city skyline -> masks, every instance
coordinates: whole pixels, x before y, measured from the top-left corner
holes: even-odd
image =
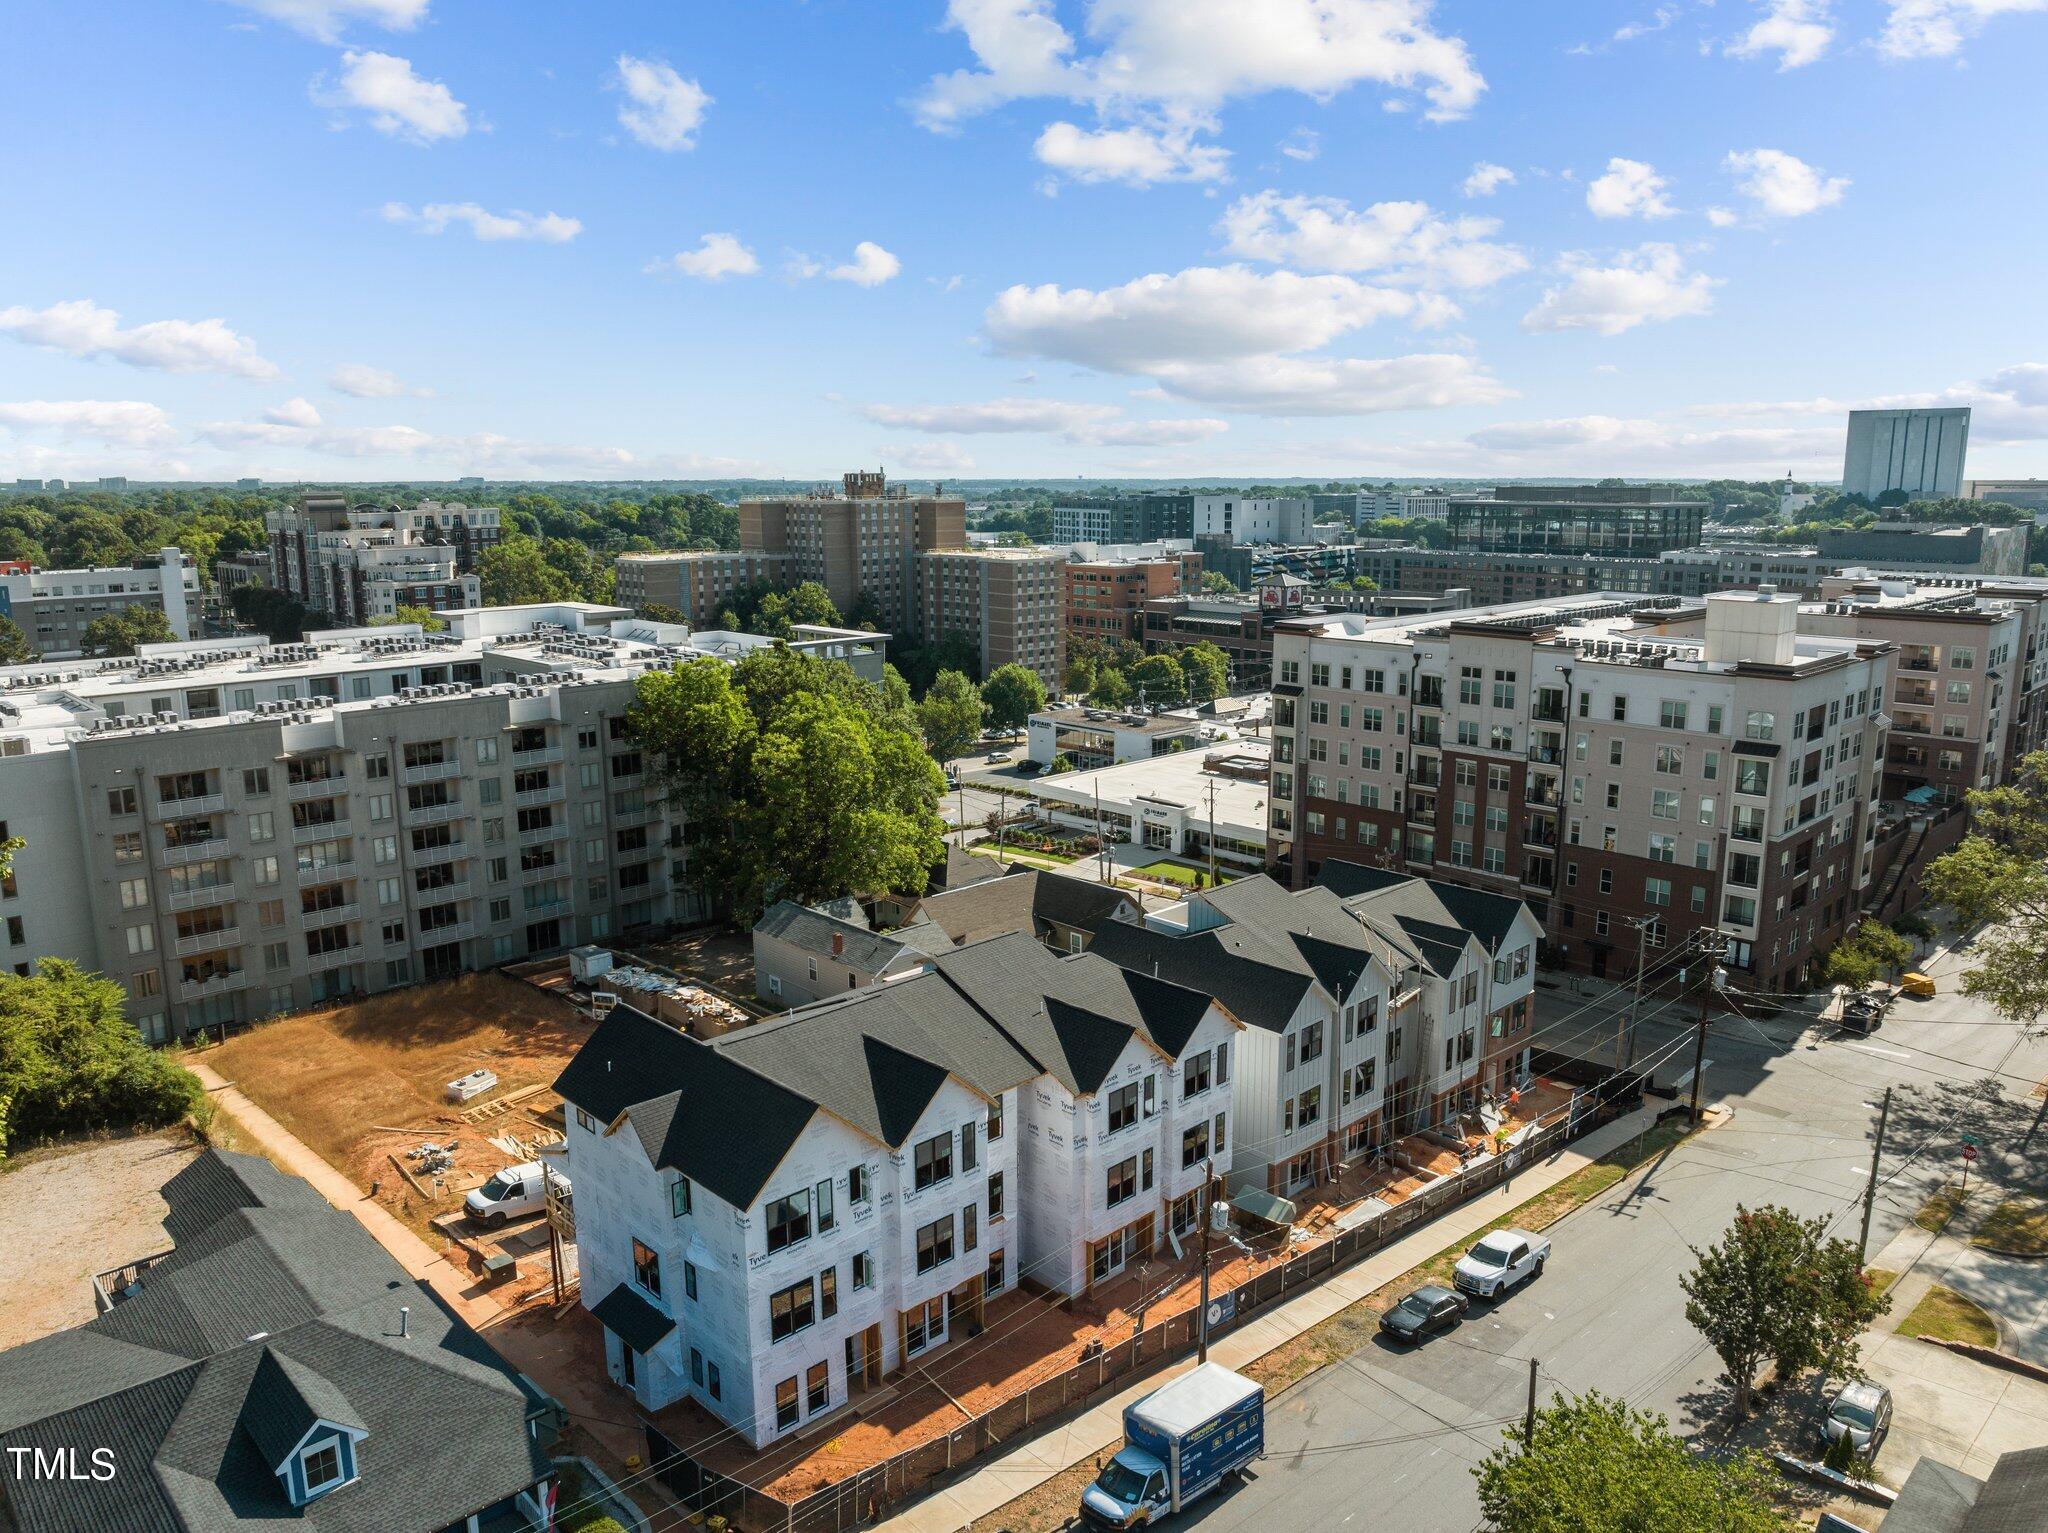
[[[1970,477],[2035,473],[2048,427],[2048,372],[2019,339],[2045,316],[2021,262],[2039,212],[2002,198],[1995,242],[1974,232],[1983,205],[2030,168],[2016,112],[2041,18],[1986,0],[1747,0],[1583,5],[1562,16],[1419,0],[1273,0],[1249,28],[1241,6],[928,0],[874,15],[831,4],[684,14],[630,3],[509,28],[458,0],[217,0],[173,12],[133,6],[20,19],[18,59],[90,58],[97,88],[78,93],[63,69],[22,70],[1,111],[17,240],[0,260],[0,477],[376,480],[832,477],[848,463],[878,463],[894,477],[1776,476],[1837,477],[1850,407],[1971,406]]]

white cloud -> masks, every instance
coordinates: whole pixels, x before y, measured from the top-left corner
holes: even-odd
[[[1709,206],[1704,211],[1709,223],[1718,229],[1732,226],[1740,221],[1739,216],[1734,210],[1723,206]]]
[[[1779,472],[1794,464],[1819,468],[1839,461],[1841,436],[1839,426],[1788,427],[1696,428],[1656,419],[1588,415],[1500,424],[1475,431],[1462,440],[1487,463],[1515,469],[1563,468],[1579,472],[1658,473],[1679,465],[1696,471],[1713,470]]]
[[[972,471],[976,466],[975,458],[958,444],[945,442],[883,443],[877,450],[881,460],[892,465],[899,472],[962,473]]]
[[[1774,149],[1762,148],[1728,154],[1723,163],[1728,172],[1746,177],[1737,186],[1767,217],[1799,217],[1840,202],[1850,182],[1844,177],[1829,177],[1825,173],[1790,154]]]
[[[1825,54],[1835,36],[1835,27],[1828,0],[1757,0],[1765,11],[1741,36],[1726,46],[1728,55],[1747,58],[1775,52],[1781,72],[1813,64]]]
[[[1176,364],[1157,370],[1164,387],[1180,397],[1229,410],[1282,417],[1361,414],[1495,403],[1515,394],[1470,357],[1453,353],[1408,355],[1383,359],[1339,359],[1263,356],[1227,363]]]
[[[133,447],[165,442],[175,436],[168,415],[156,404],[137,401],[68,400],[64,401],[32,401],[0,402],[0,428],[19,433],[44,433],[68,440],[85,439]]]
[[[315,81],[312,94],[318,104],[367,112],[371,125],[380,132],[420,143],[463,137],[469,130],[467,109],[444,84],[419,78],[409,60],[381,52],[348,50],[341,55],[341,71],[336,86],[329,90],[320,78]]]
[[[439,235],[455,224],[466,224],[477,239],[487,241],[521,240],[563,244],[575,238],[584,228],[579,220],[550,212],[540,216],[516,209],[502,214],[493,213],[474,202],[428,204],[416,210],[404,203],[393,202],[384,204],[380,214],[388,221],[415,225],[424,234]]]
[[[735,275],[751,275],[759,272],[760,264],[753,251],[731,233],[705,233],[696,249],[680,252],[668,260],[655,262],[646,269],[650,272],[671,271],[705,280],[716,281]]]
[[[426,15],[430,0],[231,0],[240,7],[283,24],[320,42],[337,43],[346,24],[361,22],[389,30],[412,30]]]
[[[1669,217],[1677,211],[1663,195],[1669,183],[1649,164],[1618,156],[1610,158],[1606,172],[1588,185],[1585,204],[1598,218],[1640,217],[1650,219]]]
[[[871,422],[902,429],[945,434],[1051,434],[1073,443],[1089,445],[1172,445],[1201,441],[1229,429],[1225,421],[1201,418],[1128,420],[1119,405],[1008,397],[964,404],[904,406],[878,404],[861,407],[860,413]]]
[[[1463,195],[1469,198],[1490,196],[1501,187],[1516,184],[1516,174],[1507,167],[1490,162],[1481,161],[1475,163],[1471,172],[1463,182],[1461,188]]]
[[[263,420],[272,424],[308,429],[319,427],[322,423],[322,418],[316,408],[303,397],[295,397],[281,405],[268,408],[263,412]]]
[[[1560,264],[1565,281],[1548,289],[1539,303],[1523,317],[1523,328],[1534,331],[1590,330],[1612,337],[1647,322],[1706,314],[1712,309],[1712,290],[1719,280],[1686,269],[1684,258],[1673,245],[1652,243],[1619,253],[1605,266],[1583,252],[1566,256]]]
[[[0,333],[12,334],[23,341],[83,358],[110,358],[136,366],[178,373],[217,372],[259,380],[278,378],[279,369],[256,352],[254,341],[231,330],[223,320],[213,318],[196,321],[161,320],[122,330],[117,312],[87,300],[71,300],[38,311],[21,306],[0,309]]]
[[[1268,191],[1239,199],[1227,209],[1218,226],[1231,254],[1271,263],[1325,271],[1380,272],[1386,281],[1430,287],[1475,288],[1489,285],[1527,268],[1527,258],[1513,246],[1490,242],[1500,223],[1492,218],[1442,216],[1420,201],[1382,202],[1357,211],[1338,198],[1287,196]]]
[[[434,397],[434,390],[406,384],[393,373],[364,364],[349,363],[338,365],[328,379],[329,387],[337,392],[358,398],[421,397]]]
[[[638,142],[665,151],[694,149],[696,133],[713,98],[694,80],[684,79],[667,62],[621,54],[617,58],[615,83],[628,99],[619,109],[618,120]]]
[[[1381,318],[1413,316],[1420,302],[1415,295],[1337,275],[1306,276],[1288,272],[1258,273],[1241,265],[1189,268],[1175,274],[1150,274],[1111,289],[1015,285],[999,294],[984,315],[986,334],[1000,352],[1046,356],[1113,373],[1146,373],[1174,363],[1206,363],[1312,349]]]
[[[210,422],[199,427],[196,438],[204,443],[231,453],[270,452],[344,460],[377,459],[404,465],[426,463],[463,471],[507,474],[650,475],[675,463],[699,472],[730,472],[731,460],[698,459],[691,456],[643,458],[623,449],[534,441],[485,432],[456,436],[432,434],[407,425],[340,426],[324,423],[308,403],[297,400],[265,412],[261,420]]]
[[[1990,21],[2000,16],[2048,12],[2048,0],[1886,0],[1889,15],[1878,41],[1879,52],[1894,60],[1953,56]]]
[[[1691,414],[1728,417],[1841,416],[1851,409],[1894,409],[1968,406],[1972,411],[1971,430],[1973,441],[2014,443],[2048,441],[2048,364],[2028,362],[2011,365],[1979,379],[1953,384],[1943,389],[1841,400],[1825,397],[1800,400],[1750,401],[1702,405]]]
[[[1307,162],[1315,160],[1321,152],[1320,135],[1314,130],[1304,127],[1298,127],[1277,145],[1281,154],[1296,161]]]
[[[901,271],[901,262],[896,256],[874,242],[862,241],[856,245],[853,260],[833,267],[823,273],[830,279],[850,282],[863,287],[876,287],[894,278]]]
[[[1680,16],[1680,8],[1675,5],[1667,4],[1657,7],[1648,20],[1624,24],[1611,35],[1610,43],[1623,43],[1661,31],[1670,26]]]
[[[1033,146],[1038,161],[1079,181],[1091,183],[1110,181],[1139,186],[1169,181],[1207,182],[1225,178],[1229,156],[1227,150],[1193,142],[1194,127],[1183,125],[1158,131],[1138,126],[1089,130],[1058,120],[1044,129]]]

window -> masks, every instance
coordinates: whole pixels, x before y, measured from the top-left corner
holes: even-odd
[[[267,794],[269,790],[269,768],[250,768],[243,771],[243,790],[246,795],[253,796]]]
[[[149,903],[149,888],[147,879],[120,880],[118,890],[121,908],[125,910],[147,907]]]
[[[961,1243],[963,1251],[970,1252],[975,1251],[978,1240],[978,1209],[974,1204],[964,1206],[961,1213]]]
[[[682,1217],[692,1212],[692,1185],[687,1178],[679,1177],[671,1188],[672,1217]]]
[[[873,1285],[873,1258],[870,1252],[863,1251],[855,1254],[852,1259],[852,1286],[857,1291],[866,1290]]]
[[[1137,1157],[1128,1157],[1108,1168],[1106,1205],[1113,1208],[1134,1196],[1137,1190]]]
[[[1649,838],[1649,853],[1651,860],[1667,863],[1675,862],[1677,838],[1668,834],[1652,833]]]
[[[954,1253],[954,1218],[949,1214],[918,1229],[916,1236],[916,1272],[923,1274],[951,1260]]]
[[[1183,1098],[1198,1095],[1210,1089],[1211,1080],[1212,1054],[1206,1050],[1186,1058],[1183,1065],[1184,1087]]]
[[[952,1135],[948,1132],[940,1134],[918,1144],[914,1149],[914,1188],[918,1191],[949,1180],[952,1174]]]
[[[1682,748],[1673,746],[1658,746],[1656,756],[1655,769],[1659,774],[1668,775],[1682,774],[1684,770],[1684,752]]]
[[[685,1297],[693,1301],[698,1300],[698,1271],[694,1264],[686,1260],[683,1265]]]
[[[1113,1090],[1110,1095],[1106,1134],[1114,1134],[1135,1123],[1137,1114],[1138,1086],[1134,1083]]]
[[[1660,907],[1669,906],[1671,902],[1672,881],[1668,879],[1658,878],[1646,878],[1645,883],[1645,893],[1644,898],[1647,905]]]
[[[338,1482],[342,1476],[338,1445],[330,1441],[319,1446],[306,1450],[301,1457],[306,1493],[310,1497]]]
[[[984,1293],[991,1296],[1002,1291],[1006,1285],[1007,1279],[1005,1252],[998,1248],[990,1254],[984,1281]]]
[[[775,1385],[775,1401],[776,1425],[778,1430],[786,1430],[796,1425],[799,1420],[798,1380],[794,1375]]]
[[[1682,701],[1666,701],[1660,702],[1660,726],[1667,729],[1682,730],[1687,728],[1688,705]]]
[[[991,1144],[1003,1138],[1003,1106],[1004,1098],[999,1095],[990,1104],[987,1117],[986,1138]]]
[[[914,1355],[945,1340],[946,1332],[944,1298],[936,1298],[905,1312],[905,1354]]]
[[[661,1292],[660,1260],[657,1253],[637,1238],[631,1240],[631,1250],[635,1281],[648,1293],[659,1296]]]
[[[1680,793],[1676,790],[1655,789],[1652,793],[1651,813],[1653,818],[1676,821],[1680,816]]]
[[[1184,1131],[1182,1141],[1182,1169],[1191,1168],[1205,1160],[1209,1153],[1209,1127],[1206,1121]]]
[[[769,1302],[771,1342],[779,1341],[810,1327],[814,1322],[814,1282],[807,1276],[799,1282],[772,1294]]]
[[[962,1174],[974,1172],[978,1165],[978,1141],[976,1124],[970,1121],[962,1125],[960,1132],[960,1152]]]
[[[713,1400],[718,1400],[722,1398],[720,1369],[716,1363],[707,1360],[706,1367],[708,1393]]]
[[[987,1196],[990,1222],[995,1222],[1004,1217],[1004,1173],[1000,1171],[992,1171],[988,1177],[987,1188]]]
[[[828,1407],[830,1398],[829,1381],[829,1364],[823,1360],[812,1366],[806,1373],[806,1415],[816,1415]]]
[[[767,1250],[772,1253],[809,1237],[811,1232],[810,1215],[810,1192],[806,1190],[793,1195],[779,1198],[768,1204],[765,1211]]]
[[[138,812],[138,801],[137,790],[133,787],[120,787],[109,790],[107,795],[108,813],[112,816],[122,816],[133,815]]]
[[[1319,1121],[1321,1109],[1321,1087],[1310,1087],[1300,1094],[1297,1121],[1298,1126],[1305,1128]]]
[[[1230,1078],[1229,1065],[1229,1041],[1218,1043],[1215,1053],[1215,1079],[1217,1085],[1227,1084]]]
[[[822,1235],[833,1229],[835,1224],[833,1192],[833,1181],[829,1178],[816,1184],[815,1191],[815,1208],[818,1232]]]
[[[1775,715],[1767,711],[1750,710],[1746,712],[1744,734],[1747,739],[1767,741],[1773,739],[1775,734]]]
[[[1300,1059],[1303,1065],[1321,1057],[1323,1050],[1324,1024],[1320,1019],[1304,1028],[1301,1035]]]
[[[856,1206],[867,1204],[871,1195],[871,1180],[864,1165],[856,1165],[848,1171],[849,1201]]]

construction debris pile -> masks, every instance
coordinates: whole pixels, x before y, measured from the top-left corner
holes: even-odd
[[[753,1019],[740,1007],[698,986],[685,983],[672,976],[639,967],[615,967],[596,980],[595,990],[616,994],[632,1006],[698,1038],[712,1038],[749,1024]]]

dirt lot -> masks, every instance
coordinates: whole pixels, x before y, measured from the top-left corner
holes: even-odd
[[[753,1005],[755,984],[751,934],[731,932],[722,926],[706,926],[660,939],[635,944],[631,951],[686,978],[703,983],[739,1002]],[[618,961],[628,961],[622,952]]]
[[[438,1247],[447,1243],[431,1220],[459,1208],[461,1195],[511,1158],[489,1136],[551,1139],[559,1135],[559,1097],[545,1088],[483,1122],[462,1115],[526,1086],[549,1086],[588,1035],[591,1024],[564,1001],[497,973],[477,973],[450,982],[389,992],[353,1004],[305,1012],[260,1025],[204,1053],[204,1059],[335,1167]],[[391,1162],[425,1141],[458,1143],[453,1165],[438,1185],[421,1175],[425,1198]],[[481,1066],[497,1073],[498,1089],[459,1106],[445,1101],[444,1084]]]
[[[197,1155],[198,1145],[182,1128],[149,1136],[61,1148],[27,1157],[0,1176],[0,1349],[93,1319],[92,1275],[169,1247],[161,1222],[168,1210],[159,1192],[164,1183]]]

